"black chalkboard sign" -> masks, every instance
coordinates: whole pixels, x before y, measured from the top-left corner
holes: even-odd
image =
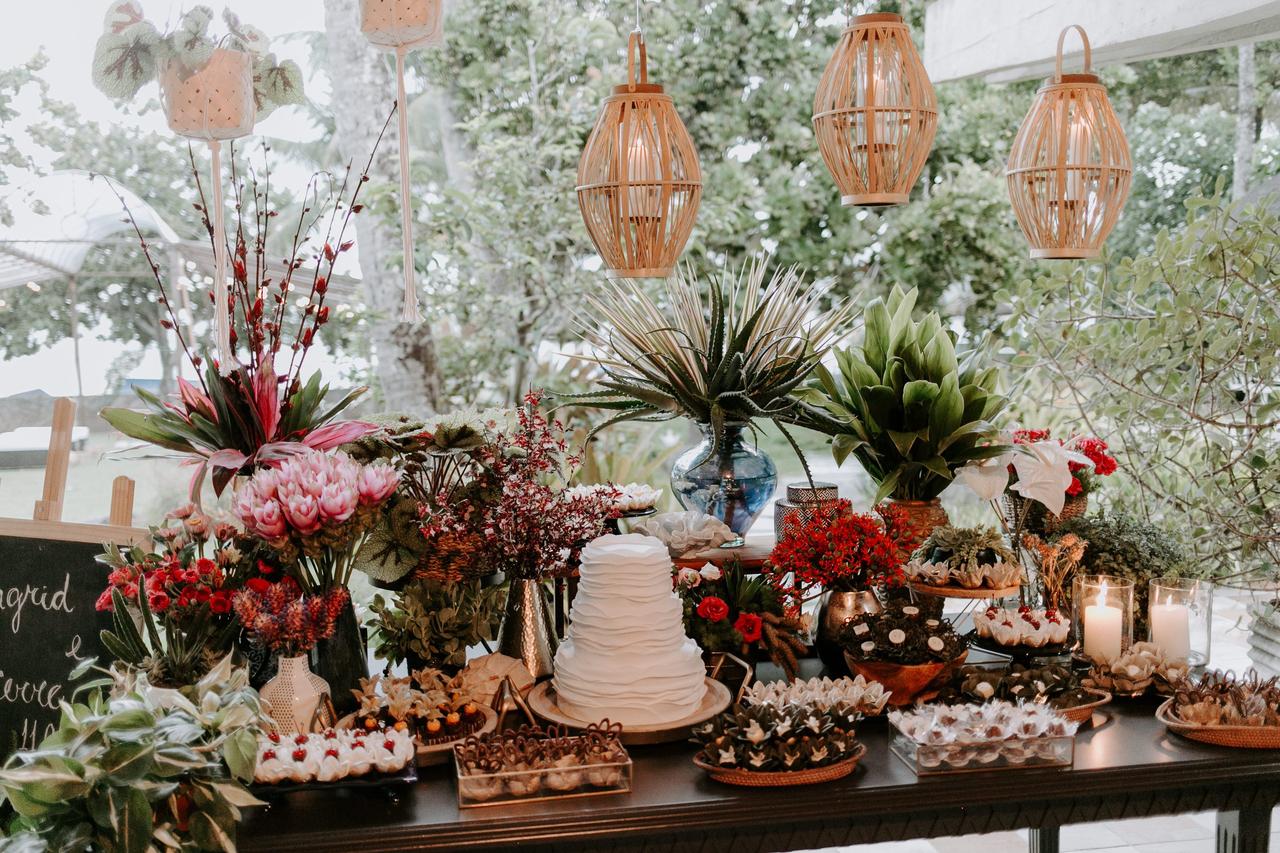
[[[102,526],[18,521],[0,519],[0,758],[17,749],[32,749],[57,725],[60,701],[72,699],[68,675],[82,659],[96,658],[104,664],[110,661],[99,640],[99,632],[110,625],[110,614],[96,613],[95,602],[106,585],[107,569],[95,560],[106,541],[137,542],[137,529]]]

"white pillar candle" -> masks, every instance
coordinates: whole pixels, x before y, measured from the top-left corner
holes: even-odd
[[[1123,619],[1120,608],[1106,604],[1107,587],[1104,581],[1094,604],[1086,606],[1084,610],[1084,655],[1094,660],[1109,661],[1119,657],[1122,649]]]
[[[1186,605],[1174,603],[1152,604],[1150,611],[1150,627],[1151,641],[1162,648],[1168,658],[1175,660],[1185,660],[1190,658],[1190,612]]]

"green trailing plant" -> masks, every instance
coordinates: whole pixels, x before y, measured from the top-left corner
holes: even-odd
[[[124,100],[134,97],[147,83],[160,78],[168,64],[177,62],[187,74],[201,69],[219,47],[245,52],[252,56],[255,109],[260,119],[281,105],[305,103],[301,68],[293,60],[278,61],[275,55],[267,50],[268,40],[260,30],[243,24],[234,13],[224,9],[223,18],[228,33],[217,41],[207,33],[215,15],[207,5],[195,6],[183,14],[175,31],[164,33],[144,18],[141,4],[130,0],[109,5],[103,33],[96,44],[92,72],[93,83],[108,97]]]
[[[245,787],[254,778],[258,735],[265,722],[256,693],[248,685],[247,672],[233,667],[228,656],[197,683],[180,692],[155,689],[140,671],[112,667],[105,677],[86,683],[76,693],[84,700],[63,703],[59,727],[33,751],[14,754],[0,770],[0,804],[7,802],[17,815],[0,836],[0,848],[17,851],[140,853],[157,850],[235,851],[235,829],[243,807],[262,805]],[[75,672],[77,679],[92,669],[92,661]]]
[[[483,641],[493,641],[501,621],[505,587],[489,586],[478,580],[445,583],[423,578],[412,581],[400,592],[398,602],[392,603],[377,594],[369,607],[375,618],[373,644],[376,656],[393,664],[408,661],[439,667],[458,669],[465,665],[467,648]]]
[[[833,457],[840,465],[852,454],[877,484],[874,504],[885,498],[930,500],[938,496],[967,462],[999,456],[1009,448],[999,443],[994,420],[1008,404],[998,392],[998,368],[987,363],[986,342],[958,352],[954,335],[933,311],[919,321],[911,319],[917,292],[894,287],[887,300],[874,299],[864,311],[865,334],[862,346],[835,350],[838,371],[834,374],[821,364],[814,369],[815,381],[802,391],[802,398],[813,405],[805,425],[831,436]]]
[[[622,280],[606,284],[600,293],[589,296],[579,322],[593,351],[589,358],[600,369],[602,391],[561,396],[563,402],[602,409],[615,413],[594,431],[627,421],[663,421],[684,417],[711,428],[710,457],[718,452],[728,424],[747,424],[764,419],[775,423],[804,463],[802,452],[784,425],[801,422],[804,405],[793,395],[839,338],[849,315],[844,306],[823,310],[824,289],[808,286],[797,267],[778,269],[768,277],[766,258],[758,258],[750,264],[702,279],[688,266],[665,282],[661,298],[656,298],[635,281]]]
[[[1076,574],[1091,575],[1110,575],[1132,580],[1134,584],[1134,604],[1135,636],[1145,636],[1150,579],[1163,576],[1175,576],[1187,573],[1190,568],[1187,551],[1169,530],[1131,515],[1118,513],[1069,519],[1059,526],[1049,541],[1058,542],[1073,535],[1086,542],[1084,552],[1075,570]],[[1063,592],[1070,597],[1069,585]]]

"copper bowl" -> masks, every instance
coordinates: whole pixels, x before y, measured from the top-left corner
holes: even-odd
[[[856,661],[846,651],[845,660],[851,672],[868,680],[878,682],[891,693],[887,704],[893,707],[900,707],[933,698],[945,682],[966,660],[968,649],[951,662],[934,662],[912,665],[881,661]]]

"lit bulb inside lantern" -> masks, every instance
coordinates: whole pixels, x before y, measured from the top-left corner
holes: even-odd
[[[628,215],[634,219],[653,219],[658,217],[660,212],[660,189],[661,171],[656,150],[648,134],[641,130],[634,134],[627,144],[626,165],[626,180],[631,185],[628,194]]]

